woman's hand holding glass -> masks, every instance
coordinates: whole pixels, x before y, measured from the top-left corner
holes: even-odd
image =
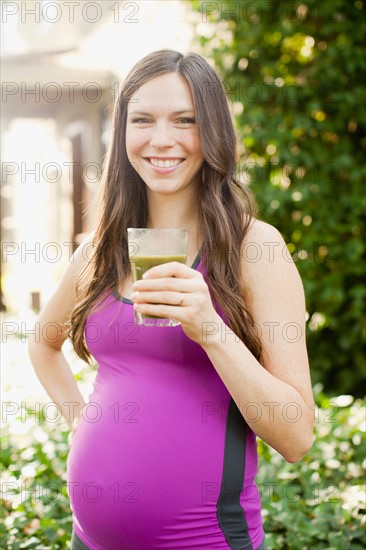
[[[133,285],[133,292],[131,298],[134,303],[134,308],[144,314],[171,318],[179,320],[185,333],[190,339],[202,345],[205,327],[205,323],[221,323],[222,319],[214,309],[208,287],[201,273],[186,265],[179,262],[170,262],[152,268],[145,272],[142,280],[136,281]]]

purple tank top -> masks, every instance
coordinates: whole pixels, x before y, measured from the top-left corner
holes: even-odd
[[[255,434],[247,425],[225,386],[202,347],[188,338],[181,327],[141,327],[134,324],[132,301],[106,291],[103,301],[86,321],[85,337],[89,350],[99,364],[92,393],[84,410],[67,459],[67,486],[73,517],[73,530],[91,550],[256,550],[263,539],[260,496],[254,480],[257,470],[257,446]],[[191,268],[200,269],[207,283],[207,276],[199,255]],[[219,315],[227,323],[224,313],[218,308]]]

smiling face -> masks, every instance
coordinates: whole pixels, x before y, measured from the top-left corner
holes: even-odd
[[[126,131],[126,148],[129,161],[147,185],[147,191],[166,194],[170,194],[191,186],[199,186],[201,179],[201,171],[203,160],[195,119],[193,100],[189,86],[184,77],[177,73],[168,73],[149,80],[138,89],[131,99],[128,105]]]

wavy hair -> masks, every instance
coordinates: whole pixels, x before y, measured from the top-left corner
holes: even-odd
[[[227,318],[230,328],[245,344],[259,361],[263,349],[253,321],[242,294],[241,273],[241,246],[251,223],[257,214],[256,202],[250,190],[236,179],[236,138],[226,96],[222,85],[216,73],[202,57],[195,53],[184,54],[171,50],[159,50],[148,55],[136,64],[126,78],[114,108],[111,139],[105,160],[100,191],[101,200],[93,242],[93,256],[77,278],[76,293],[83,286],[83,297],[78,300],[71,314],[69,335],[78,356],[90,364],[91,356],[86,344],[84,334],[86,320],[105,290],[115,291],[131,273],[128,254],[127,227],[146,227],[148,211],[146,185],[129,161],[126,150],[126,123],[128,102],[139,87],[151,79],[167,73],[175,72],[183,76],[188,83],[193,97],[197,128],[204,160],[202,168],[202,183],[199,190],[198,223],[202,245],[201,250],[201,259],[207,270],[207,275],[214,307],[220,306]]]

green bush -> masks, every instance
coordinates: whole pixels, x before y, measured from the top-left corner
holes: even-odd
[[[364,154],[366,117],[364,106],[366,101],[364,44],[366,40],[365,12],[361,1],[335,0],[328,2],[313,0],[274,2],[251,2],[230,0],[223,2],[192,2],[193,8],[199,13],[196,34],[201,53],[208,59],[212,59],[223,81],[235,115],[239,145],[238,171],[241,181],[249,184],[255,193],[260,206],[260,217],[280,230],[301,274],[307,299],[308,323],[308,346],[314,383],[322,382],[328,393],[350,393],[360,397],[366,370],[365,349],[365,246],[360,236],[364,232],[366,203],[363,192],[366,178],[366,167]]]
[[[362,524],[361,512],[365,511],[362,468],[365,426],[361,424],[365,417],[366,403],[348,396],[329,399],[316,390],[316,398],[320,408],[316,408],[315,446],[300,463],[290,464],[263,442],[259,442],[259,472],[257,481],[262,497],[264,525],[269,550],[360,550],[366,546],[366,539]],[[20,417],[4,428],[2,447],[3,495],[1,505],[2,524],[0,542],[0,547],[8,550],[29,549],[69,549],[72,525],[70,505],[66,490],[67,431],[37,417],[37,422],[31,417],[25,424]]]
[[[264,527],[269,548],[275,550],[326,550],[360,550],[365,547],[366,539],[364,528],[364,503],[365,486],[362,467],[364,456],[364,433],[359,430],[365,414],[365,403],[347,396],[329,399],[320,392],[316,397],[319,405],[316,409],[315,443],[312,449],[301,462],[294,464],[286,463],[281,456],[261,441],[259,443],[259,467],[258,484],[261,490],[263,507]]]
[[[59,427],[44,421],[41,416],[36,422],[30,420],[25,423],[19,418],[3,429],[1,463],[3,474],[2,479],[1,526],[0,547],[8,550],[29,549],[69,549],[72,526],[71,510],[66,489],[66,462],[68,451],[67,438],[68,430],[61,431]],[[20,429],[25,426],[27,431]]]

